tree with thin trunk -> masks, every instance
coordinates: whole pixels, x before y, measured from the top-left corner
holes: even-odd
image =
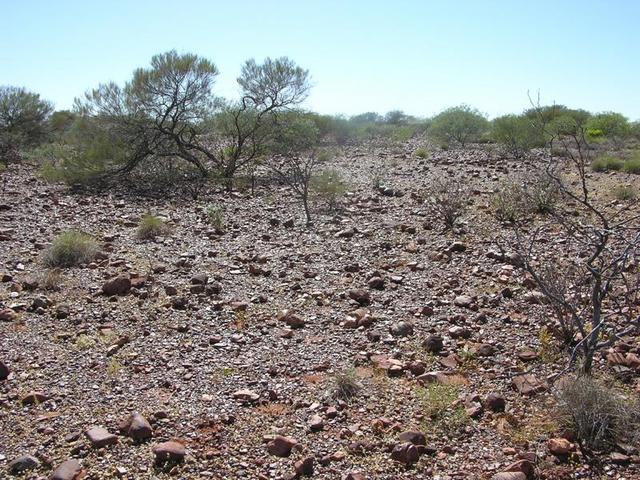
[[[548,301],[555,315],[554,329],[570,350],[570,359],[566,371],[577,366],[580,372],[588,374],[592,371],[595,354],[605,348],[612,345],[622,337],[638,331],[640,316],[638,309],[640,278],[638,267],[640,239],[640,217],[633,202],[620,206],[607,205],[597,200],[588,173],[591,160],[591,152],[587,143],[585,127],[568,116],[560,116],[551,122],[540,121],[548,142],[546,173],[557,188],[561,198],[535,228],[516,222],[512,224],[518,253],[523,267],[531,276]],[[550,248],[549,237],[559,234],[566,241],[561,248]],[[553,154],[562,150],[562,158]]]

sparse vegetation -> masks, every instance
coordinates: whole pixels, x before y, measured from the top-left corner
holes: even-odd
[[[453,229],[456,223],[465,212],[467,207],[466,198],[463,188],[459,181],[452,179],[445,178],[435,179],[429,187],[425,195],[430,212],[437,218],[444,223],[446,229]]]
[[[466,105],[449,108],[434,117],[428,131],[428,135],[440,142],[448,145],[453,144],[457,144],[464,148],[469,143],[479,138],[482,133],[488,129],[489,124],[485,116],[478,111]]]
[[[225,226],[224,213],[222,209],[218,206],[211,205],[206,208],[206,215],[209,223],[214,227],[216,231],[221,232],[225,232]]]
[[[95,240],[91,236],[81,232],[75,231],[67,231],[56,237],[45,253],[44,258],[45,265],[50,268],[63,267],[72,267],[89,263],[94,259],[98,252],[98,246]]]
[[[637,196],[636,189],[631,186],[620,185],[613,188],[613,195],[617,200],[624,201],[634,200]]]
[[[334,211],[336,208],[340,199],[346,191],[346,185],[339,171],[332,169],[327,169],[312,178],[311,186],[315,194],[325,203],[330,211]]]
[[[609,155],[603,155],[595,159],[591,164],[591,169],[596,172],[619,171],[623,169],[624,165],[624,161],[619,158]]]
[[[332,380],[331,393],[333,398],[348,401],[359,394],[362,387],[357,377],[355,370],[349,368],[348,370],[341,372],[335,374]]]
[[[163,219],[147,212],[140,220],[136,233],[136,238],[143,240],[149,240],[164,235],[168,232],[168,227]]]
[[[424,159],[428,158],[429,154],[429,151],[425,148],[418,148],[415,153],[415,155],[419,158]]]

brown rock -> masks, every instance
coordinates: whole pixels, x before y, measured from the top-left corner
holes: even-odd
[[[30,470],[37,468],[40,464],[37,458],[30,455],[23,455],[11,461],[8,466],[8,470],[12,475],[16,475],[20,473],[25,471]]]
[[[131,288],[131,282],[129,278],[125,276],[119,276],[107,281],[103,284],[102,289],[103,294],[110,296],[117,295],[121,295],[125,294],[129,292]]]
[[[349,297],[354,300],[362,306],[366,306],[370,304],[370,296],[368,292],[363,289],[353,289],[348,292]]]
[[[494,412],[501,412],[505,410],[506,404],[505,398],[495,393],[491,393],[485,398],[484,403],[486,408]]]
[[[295,472],[297,476],[312,476],[314,472],[314,462],[315,460],[313,456],[308,456],[300,460],[295,463]]]
[[[233,399],[239,400],[243,402],[252,403],[258,401],[260,397],[259,395],[251,390],[246,389],[242,389],[237,391],[233,393]]]
[[[308,422],[309,427],[311,431],[320,431],[324,429],[324,423],[322,417],[316,414],[311,417]]]
[[[411,464],[417,462],[419,458],[419,454],[418,450],[415,445],[409,442],[406,442],[395,445],[392,451],[391,456],[392,460],[402,463],[407,464]]]
[[[418,445],[426,446],[426,437],[424,433],[417,431],[406,431],[399,434],[399,439],[403,442],[407,442],[417,446]]]
[[[122,421],[119,426],[119,430],[124,434],[135,440],[144,440],[152,437],[153,432],[150,424],[144,417],[137,412],[134,412]]]
[[[41,392],[31,392],[21,398],[21,403],[24,405],[36,405],[45,402],[50,397]]]
[[[492,478],[491,476],[491,480],[527,480],[527,476],[523,473],[521,472],[504,472],[496,474]]]
[[[13,310],[10,308],[3,308],[5,309],[0,309],[0,321],[5,321],[10,322],[15,320],[18,318],[18,314]]]
[[[8,377],[10,373],[10,369],[8,367],[4,362],[0,361],[0,381],[6,380]]]
[[[74,459],[69,459],[61,464],[55,469],[50,477],[50,480],[75,480],[79,476],[82,471],[82,468],[78,461]]]
[[[423,343],[424,348],[431,353],[436,353],[440,352],[443,348],[443,337],[436,335],[432,335],[427,337]]]
[[[539,392],[545,390],[545,386],[532,374],[525,374],[523,375],[519,375],[513,378],[513,384],[517,391],[523,395],[532,395]]]

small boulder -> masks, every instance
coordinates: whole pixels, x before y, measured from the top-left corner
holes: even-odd
[[[8,466],[9,471],[12,475],[16,475],[22,472],[33,469],[37,468],[40,464],[37,458],[30,455],[25,455],[17,458],[11,461]]]
[[[135,440],[144,440],[152,437],[152,428],[148,421],[143,416],[137,412],[134,412],[122,421],[119,426],[119,430],[124,434]]]
[[[417,462],[419,458],[419,454],[418,450],[415,445],[409,442],[403,442],[395,445],[391,453],[392,460],[408,465]]]
[[[121,295],[127,294],[131,288],[131,280],[127,276],[121,275],[105,282],[102,287],[102,293],[108,296]]]
[[[292,448],[298,443],[295,439],[278,435],[270,441],[267,445],[267,451],[272,455],[280,457],[286,457],[290,455]]]
[[[10,369],[8,367],[4,362],[0,361],[0,381],[6,380],[8,377],[10,373]]]
[[[117,443],[118,439],[117,436],[110,433],[105,429],[100,427],[94,427],[84,432],[87,438],[88,438],[93,448],[102,448]]]

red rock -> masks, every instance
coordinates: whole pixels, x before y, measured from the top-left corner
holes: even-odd
[[[144,440],[152,437],[153,432],[150,424],[144,417],[137,412],[134,412],[121,422],[118,429],[124,434],[135,440]]]
[[[484,403],[485,407],[494,412],[501,412],[505,410],[506,404],[505,398],[495,393],[491,393],[485,398]]]
[[[528,480],[534,478],[535,472],[535,465],[531,462],[527,460],[522,459],[514,462],[505,468],[505,472],[519,472],[524,473]]]
[[[297,476],[312,476],[314,472],[314,462],[315,460],[313,456],[309,456],[300,460],[295,463],[295,472]]]
[[[391,456],[392,460],[402,463],[407,464],[411,464],[417,462],[419,458],[419,453],[415,445],[409,442],[406,442],[395,445],[392,451]]]
[[[55,469],[49,478],[52,480],[75,480],[79,476],[82,471],[82,468],[78,461],[74,459],[71,459],[64,462]]]
[[[155,460],[157,464],[162,464],[166,462],[179,463],[183,461],[186,454],[185,446],[181,443],[176,441],[167,441],[154,446],[152,450],[155,455]]]
[[[267,444],[267,451],[272,455],[280,457],[286,457],[290,455],[292,448],[298,443],[295,439],[278,435],[272,440]]]
[[[363,306],[369,305],[370,301],[370,297],[368,292],[363,289],[353,289],[348,292],[349,297],[354,300],[358,303]]]
[[[574,445],[566,439],[562,438],[553,438],[548,440],[547,447],[552,454],[556,456],[565,456],[576,449]]]
[[[403,442],[407,442],[417,446],[418,445],[426,445],[426,437],[424,433],[417,431],[406,431],[399,434],[399,439]]]
[[[233,397],[237,400],[244,402],[251,403],[258,401],[260,397],[257,393],[247,389],[243,389],[237,391],[233,393]]]
[[[0,321],[5,321],[10,322],[15,320],[18,318],[18,314],[13,310],[10,308],[5,308],[0,310]]]
[[[103,284],[102,289],[103,294],[110,296],[117,295],[121,295],[125,294],[129,292],[131,288],[131,282],[129,278],[125,276],[119,276],[107,281]]]
[[[523,473],[521,472],[504,472],[496,474],[492,478],[491,476],[491,480],[527,480],[527,476]]]
[[[115,444],[118,440],[117,436],[110,433],[105,429],[100,427],[95,427],[85,431],[85,434],[89,440],[93,448],[102,448],[106,446]]]

